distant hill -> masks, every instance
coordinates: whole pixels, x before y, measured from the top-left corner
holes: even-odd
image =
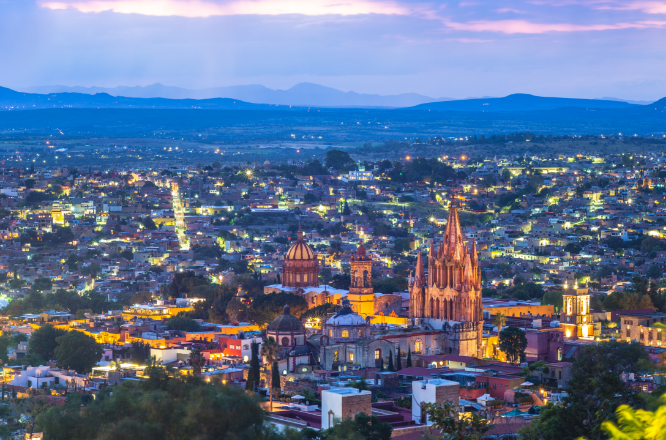
[[[238,109],[267,110],[272,106],[261,104],[253,104],[230,98],[220,98],[200,100],[186,99],[144,98],[115,97],[105,93],[89,94],[71,93],[38,94],[17,92],[7,88],[0,87],[0,110],[22,110],[68,108],[128,108],[151,109],[203,109],[226,110]]]
[[[502,98],[486,98],[427,103],[411,107],[412,110],[455,111],[486,112],[511,112],[551,110],[568,107],[574,107],[598,109],[613,109],[637,107],[640,106],[621,101],[609,100],[584,99],[541,97],[528,94],[513,94]]]
[[[53,93],[69,93],[92,94],[104,93],[114,96],[141,98],[196,99],[231,98],[251,103],[311,107],[383,107],[394,108],[409,107],[424,103],[449,100],[451,98],[434,98],[414,93],[407,93],[395,95],[362,94],[354,92],[345,92],[332,88],[310,83],[300,83],[286,90],[274,90],[261,85],[244,85],[196,90],[167,86],[158,83],[147,86],[105,88],[99,87],[89,87],[45,86],[26,88],[26,92],[46,94]]]

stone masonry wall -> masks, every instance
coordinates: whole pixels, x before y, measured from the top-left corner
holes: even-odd
[[[368,415],[371,415],[371,393],[353,394],[343,396],[342,401],[342,418],[353,418],[357,412],[361,412]]]
[[[436,402],[440,403],[445,401],[452,402],[457,406],[459,402],[459,389],[460,387],[458,383],[450,385],[444,386],[438,386],[436,390]]]

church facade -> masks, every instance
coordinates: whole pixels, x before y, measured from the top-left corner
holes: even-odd
[[[415,271],[409,281],[410,303],[409,317],[415,324],[427,329],[444,330],[444,335],[440,352],[456,354],[464,356],[482,356],[483,326],[481,280],[476,244],[473,242],[471,249],[465,244],[456,207],[451,207],[443,242],[437,249],[431,241],[428,257],[428,274],[426,278],[422,254],[419,251]]]

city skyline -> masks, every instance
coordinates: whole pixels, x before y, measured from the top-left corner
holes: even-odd
[[[666,81],[658,76],[664,65],[663,33],[666,26],[666,2],[650,1],[565,0],[561,1],[458,2],[356,1],[341,3],[319,1],[297,2],[263,1],[252,2],[171,0],[161,1],[0,1],[0,35],[4,42],[0,54],[10,67],[0,74],[0,85],[15,88],[48,85],[116,87],[158,83],[195,89],[257,83],[282,90],[304,81],[348,91],[386,95],[412,92],[434,97],[504,96],[513,93],[584,98],[611,97],[632,100],[656,100],[666,95]]]

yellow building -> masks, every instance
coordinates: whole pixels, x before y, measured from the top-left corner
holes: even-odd
[[[176,306],[142,305],[134,305],[125,308],[122,313],[123,319],[128,320],[135,318],[159,320],[169,319],[176,316],[180,313],[193,311],[195,307],[189,306],[182,307]]]

